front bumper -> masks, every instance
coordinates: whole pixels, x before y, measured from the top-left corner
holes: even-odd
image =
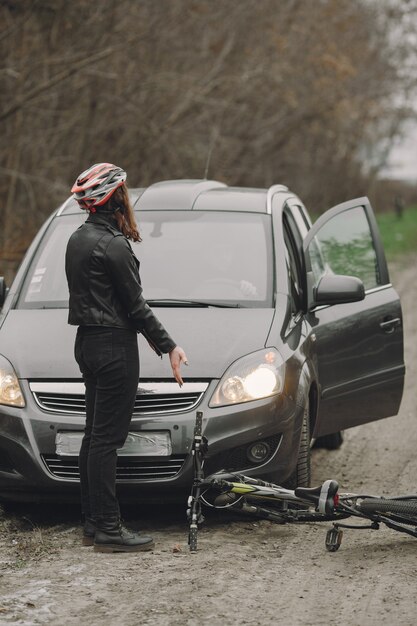
[[[218,381],[212,381],[197,406],[191,410],[132,417],[130,432],[169,431],[173,454],[164,458],[135,458],[119,457],[118,466],[117,490],[121,499],[183,493],[190,489],[193,477],[193,466],[191,454],[196,410],[203,411],[203,433],[208,438],[209,449],[205,467],[206,474],[223,469],[243,472],[248,475],[273,478],[276,482],[283,481],[291,474],[296,464],[304,409],[283,395],[226,407],[211,408],[207,405]],[[83,432],[84,415],[64,415],[42,410],[36,402],[26,381],[21,381],[26,401],[26,407],[19,408],[0,406],[0,497],[11,500],[61,500],[78,498],[79,486],[77,457],[57,455],[55,439],[58,432]],[[255,463],[248,458],[247,450],[254,442],[268,442],[270,452],[265,461]]]

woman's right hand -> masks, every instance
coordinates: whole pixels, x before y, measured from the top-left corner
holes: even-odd
[[[181,347],[177,346],[173,349],[169,353],[170,362],[173,374],[175,379],[181,387],[183,385],[183,381],[181,375],[180,369],[181,367],[181,363],[188,365],[187,357],[184,351]]]

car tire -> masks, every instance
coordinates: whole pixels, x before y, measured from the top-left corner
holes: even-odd
[[[343,435],[343,431],[340,431],[323,436],[317,438],[314,444],[313,448],[322,448],[330,450],[336,450],[340,448],[342,444],[344,439]]]
[[[297,465],[294,471],[284,483],[283,486],[288,489],[294,489],[298,486],[303,487],[309,487],[311,480],[311,460],[310,437],[309,402],[307,402],[304,411],[303,423],[298,456]]]

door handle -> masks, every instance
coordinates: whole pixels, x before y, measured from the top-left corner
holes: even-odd
[[[380,327],[384,332],[389,333],[393,332],[394,331],[396,327],[401,326],[401,319],[399,318],[392,318],[390,319],[386,319],[382,322],[380,323]]]

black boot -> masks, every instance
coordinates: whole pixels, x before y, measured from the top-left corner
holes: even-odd
[[[97,523],[94,541],[94,551],[110,553],[119,552],[132,552],[152,550],[155,546],[152,537],[138,534],[128,530],[122,526],[119,520],[112,520],[104,521],[104,520]]]
[[[86,517],[85,520],[83,529],[82,546],[93,546],[94,542],[94,539],[96,531],[96,525],[94,521],[90,518]]]

